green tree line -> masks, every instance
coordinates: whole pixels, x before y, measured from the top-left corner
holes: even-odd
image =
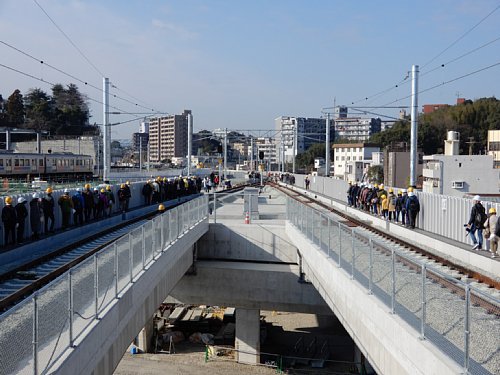
[[[25,129],[32,129],[38,131],[45,131],[51,134],[72,135],[94,134],[98,131],[98,127],[94,125],[89,125],[90,112],[87,98],[79,90],[75,84],[70,84],[65,87],[61,84],[57,84],[52,87],[52,93],[50,95],[39,88],[31,88],[24,96],[18,88],[5,100],[0,94],[0,127],[7,127]]]
[[[457,105],[440,108],[430,114],[420,114],[418,122],[418,147],[427,155],[443,153],[444,143],[447,131],[458,131],[460,135],[460,154],[469,154],[470,139],[474,142],[471,150],[475,154],[486,152],[488,130],[500,130],[500,100],[493,97],[478,99],[474,101],[469,100]],[[410,122],[408,118],[397,122],[391,129],[372,135],[369,142],[379,144],[381,148],[402,142],[410,143]]]

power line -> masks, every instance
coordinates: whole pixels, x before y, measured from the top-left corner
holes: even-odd
[[[54,66],[48,63],[44,60],[36,57],[8,43],[4,41],[0,40],[0,43],[4,45],[33,60],[45,65],[54,70],[81,83],[93,88],[101,92],[105,91],[100,87],[91,84],[86,81],[81,79]],[[124,101],[128,103],[149,110],[151,108],[140,105],[129,100],[116,95],[117,94],[110,94],[116,98]],[[155,110],[155,109],[151,109],[152,112],[159,112]]]
[[[445,85],[459,80],[470,76],[497,66],[500,65],[500,62],[498,62],[485,67],[484,67],[463,75],[438,84],[430,87],[426,89],[419,91],[418,94],[424,93]],[[387,103],[379,108],[383,108],[385,106],[390,105],[411,97],[412,96],[411,94],[406,96]]]
[[[71,39],[57,24],[44,9],[38,2],[37,0],[33,0],[34,2],[42,11],[49,19],[53,24],[69,42],[80,54],[102,77],[106,77],[105,76],[90,60],[81,50]]]
[[[447,47],[430,60],[424,64],[423,64],[421,68],[423,68],[435,60],[451,48],[477,27],[489,17],[496,11],[500,8],[500,5],[499,5],[495,8],[477,23],[472,27],[464,33]]]
[[[18,69],[8,66],[4,64],[0,63],[0,67],[2,67],[20,74],[38,81],[48,84],[52,86],[55,86],[56,84],[46,80],[42,78],[37,77],[29,73],[24,72]],[[123,114],[134,115],[134,114],[126,111],[114,106],[110,105],[109,106],[109,107],[117,110],[123,113]],[[93,98],[86,95],[85,97],[89,100],[102,105],[105,104],[101,101]],[[144,116],[139,117],[143,119]]]

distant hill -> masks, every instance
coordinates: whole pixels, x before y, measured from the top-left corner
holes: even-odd
[[[471,136],[476,143],[473,146],[473,154],[485,153],[487,144],[487,136],[488,130],[500,130],[500,100],[493,97],[478,99],[474,101],[468,100],[461,104],[441,108],[429,114],[423,114],[419,115],[418,146],[427,155],[443,152],[443,146],[447,131],[458,131],[460,135],[460,153],[467,154],[469,149],[468,141]],[[370,142],[380,144],[382,148],[401,142],[410,142],[410,118],[396,122],[391,129],[375,134],[370,138]]]

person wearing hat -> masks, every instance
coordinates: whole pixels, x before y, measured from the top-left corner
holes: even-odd
[[[413,191],[409,191],[408,193],[408,197],[406,201],[406,209],[408,221],[407,224],[411,229],[414,229],[416,224],[416,218],[420,210],[420,206],[418,198],[414,193]]]
[[[407,226],[409,222],[408,213],[406,207],[406,203],[408,199],[408,196],[407,189],[402,189],[401,208],[401,222],[403,226]]]
[[[17,216],[15,208],[12,205],[12,197],[8,196],[4,199],[5,205],[2,210],[2,220],[4,227],[4,242],[5,246],[9,246],[9,239],[11,239],[13,246],[16,242],[16,238],[15,231],[17,220]]]
[[[16,227],[17,225],[17,243],[19,244],[23,244],[24,235],[25,227],[25,220],[28,215],[28,211],[26,207],[26,200],[24,197],[20,197],[19,196],[17,205],[15,206],[17,222]]]
[[[58,201],[58,205],[60,206],[62,217],[62,229],[65,230],[70,226],[70,223],[71,215],[73,211],[73,204],[72,200],[69,195],[69,190],[64,188],[64,192],[61,196]]]
[[[483,226],[487,219],[487,218],[484,206],[481,203],[481,199],[479,195],[475,195],[473,198],[473,206],[471,209],[469,220],[466,227],[470,230],[469,234],[473,244],[472,250],[482,250],[483,240]],[[477,232],[477,239],[476,236],[476,230]]]
[[[84,207],[84,212],[85,222],[89,222],[91,218],[91,216],[94,210],[94,200],[93,193],[91,189],[91,185],[87,183],[84,187],[84,191],[82,192]]]
[[[389,190],[388,201],[388,220],[391,221],[396,221],[396,212],[395,214],[396,208],[397,197],[394,193],[394,191],[391,187]]]
[[[51,222],[50,228],[50,232],[54,232],[54,224],[55,220],[54,211],[54,199],[52,195],[53,191],[51,187],[46,188],[46,195],[42,199],[42,207],[44,219],[44,233],[49,233],[48,224],[49,218]]]
[[[383,193],[380,197],[381,216],[386,220],[388,219],[388,215],[389,201],[386,195],[384,194]]]
[[[107,217],[110,217],[112,214],[114,204],[115,206],[115,201],[114,194],[110,185],[107,185],[106,188],[107,204],[107,208],[108,212],[107,213]]]
[[[117,193],[119,203],[119,207],[121,212],[124,213],[126,212],[126,201],[127,197],[126,184],[121,183],[120,188]]]
[[[130,181],[126,181],[125,186],[126,197],[125,204],[125,211],[128,211],[129,209],[129,204],[131,197]]]
[[[81,188],[77,188],[75,193],[72,197],[73,207],[74,211],[73,212],[73,222],[75,226],[82,225],[83,225],[83,221],[85,204],[85,199],[83,195],[82,194]]]
[[[495,228],[497,224],[498,220],[496,209],[497,208],[491,207],[488,212],[488,217],[484,225],[484,229],[483,233],[486,240],[486,250],[488,250],[492,253],[492,257],[496,257],[497,250],[498,244],[498,239],[495,238]]]
[[[39,233],[41,230],[41,221],[43,221],[43,213],[41,201],[39,193],[35,193],[32,195],[32,199],[29,204],[30,210],[30,222],[32,234],[32,239],[36,240],[39,239]]]

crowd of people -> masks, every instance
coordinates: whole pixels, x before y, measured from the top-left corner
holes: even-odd
[[[374,215],[378,215],[384,219],[414,229],[416,225],[417,216],[420,211],[420,204],[418,198],[414,193],[413,188],[395,190],[391,188],[387,191],[383,184],[353,183],[349,181],[349,187],[347,191],[347,197],[348,205],[369,212]]]
[[[121,183],[115,194],[111,185],[106,183],[93,187],[89,184],[85,184],[83,188],[77,188],[73,194],[66,188],[56,201],[53,195],[53,189],[49,186],[44,193],[36,192],[32,194],[29,203],[25,197],[19,197],[16,203],[10,195],[4,198],[4,206],[2,210],[2,220],[4,231],[4,246],[21,245],[25,242],[26,221],[29,219],[31,234],[30,240],[38,240],[41,234],[50,234],[55,232],[55,213],[59,208],[61,219],[61,229],[66,230],[73,226],[78,226],[105,218],[117,213],[124,213],[128,211],[132,196],[130,182]],[[185,178],[181,177],[168,179],[159,177],[147,181],[143,186],[141,191],[144,199],[144,205],[154,204],[200,192],[204,181],[199,177]],[[213,180],[213,176],[207,177]]]

